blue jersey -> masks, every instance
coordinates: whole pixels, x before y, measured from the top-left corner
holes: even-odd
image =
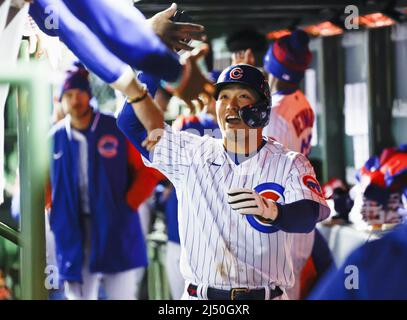
[[[61,280],[76,281],[82,281],[81,272],[83,265],[83,236],[80,215],[84,214],[81,204],[81,197],[79,169],[81,142],[74,137],[80,135],[87,148],[88,187],[89,211],[92,232],[91,237],[90,272],[115,273],[147,265],[147,254],[139,217],[126,198],[132,186],[133,179],[128,157],[129,156],[128,143],[125,137],[117,128],[115,118],[99,113],[95,113],[93,121],[85,134],[70,128],[69,117],[55,125],[52,131],[53,139],[53,158],[51,165],[52,202],[50,216],[50,225],[55,237],[57,261]]]
[[[393,231],[386,235],[381,239],[370,242],[355,250],[348,258],[339,270],[330,272],[318,286],[310,296],[310,300],[368,300],[407,299],[407,279],[405,275],[407,268],[407,225],[400,225]]]

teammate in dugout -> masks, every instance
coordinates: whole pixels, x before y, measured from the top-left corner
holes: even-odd
[[[55,238],[56,255],[60,280],[64,281],[66,298],[70,300],[90,300],[97,299],[100,282],[103,277],[107,299],[136,299],[147,262],[147,253],[137,210],[139,206],[151,193],[158,181],[163,178],[159,172],[143,165],[140,154],[123,135],[117,127],[115,117],[99,112],[92,108],[89,102],[92,96],[87,70],[78,62],[68,73],[61,90],[60,98],[66,117],[57,123],[51,130],[53,154],[50,173],[50,187],[47,194],[47,204],[50,214],[50,226]]]
[[[267,81],[257,68],[243,64],[229,67],[223,71],[216,84],[216,105],[218,122],[222,133],[222,139],[215,139],[208,136],[200,137],[183,131],[179,132],[164,124],[163,114],[140,84],[140,99],[135,103],[126,103],[118,118],[118,126],[140,151],[147,165],[158,169],[169,178],[176,188],[179,204],[179,231],[181,243],[181,271],[186,281],[184,299],[286,299],[285,290],[295,284],[290,251],[292,232],[310,232],[317,222],[329,216],[329,208],[314,184],[318,185],[312,166],[303,155],[288,150],[279,143],[263,138],[261,132],[269,121],[270,97]],[[190,56],[193,61],[204,55],[206,50],[203,48]]]
[[[315,116],[310,104],[305,96],[299,88],[300,83],[304,77],[305,71],[311,62],[312,56],[309,46],[309,36],[303,31],[298,29],[274,42],[269,48],[264,58],[264,68],[269,74],[269,83],[272,93],[272,105],[269,124],[263,130],[264,135],[274,138],[292,151],[300,152],[306,156],[311,152],[311,142]],[[313,283],[318,281],[334,262],[326,242],[316,228],[309,233],[305,234],[297,234],[293,235],[292,252],[294,272],[296,280],[294,287],[287,291],[289,298],[295,300],[301,299],[307,296]],[[314,185],[317,191],[318,186]]]

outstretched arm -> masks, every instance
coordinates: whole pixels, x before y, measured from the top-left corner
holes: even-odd
[[[119,127],[129,139],[145,157],[149,159],[148,154],[152,150],[162,134],[162,130],[164,127],[164,117],[160,108],[153,100],[148,93],[142,100],[133,103],[128,100],[123,109],[119,114],[117,122]],[[181,81],[178,92],[180,97],[192,104],[191,100],[201,92],[210,94],[212,87],[200,71],[196,61],[208,52],[208,47],[204,46],[200,49],[195,49],[185,61],[187,72],[187,77]],[[138,82],[134,80],[134,90],[131,97],[143,97],[145,93],[142,85]],[[191,82],[189,79],[195,79]]]

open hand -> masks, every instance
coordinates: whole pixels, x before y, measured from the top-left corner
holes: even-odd
[[[177,6],[174,2],[169,8],[165,10],[158,13],[151,18],[147,20],[150,24],[153,30],[161,39],[167,46],[173,50],[184,50],[191,51],[193,48],[186,43],[184,39],[197,40],[204,41],[206,37],[203,33],[204,27],[201,25],[190,23],[174,22],[169,19],[174,15],[177,10]]]

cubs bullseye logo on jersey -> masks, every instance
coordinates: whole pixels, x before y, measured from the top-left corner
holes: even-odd
[[[276,202],[283,203],[284,203],[284,188],[280,185],[276,183],[264,183],[255,187],[254,190],[262,196],[268,199],[270,199]]]
[[[276,183],[264,183],[255,187],[254,190],[258,193],[263,197],[274,201],[281,204],[284,204],[284,188],[280,185]],[[246,215],[246,218],[252,227],[261,232],[266,233],[273,233],[279,230],[265,221],[260,217],[253,215]]]
[[[305,186],[318,196],[323,198],[324,197],[323,194],[321,186],[320,186],[318,181],[312,176],[308,175],[307,175],[303,177],[302,180]]]
[[[230,78],[236,80],[241,79],[243,76],[243,70],[241,68],[237,67],[233,69],[230,72]]]
[[[97,145],[98,151],[103,157],[107,158],[111,158],[116,156],[118,152],[118,147],[119,143],[117,138],[115,136],[111,135],[105,135],[100,138],[98,143]]]

